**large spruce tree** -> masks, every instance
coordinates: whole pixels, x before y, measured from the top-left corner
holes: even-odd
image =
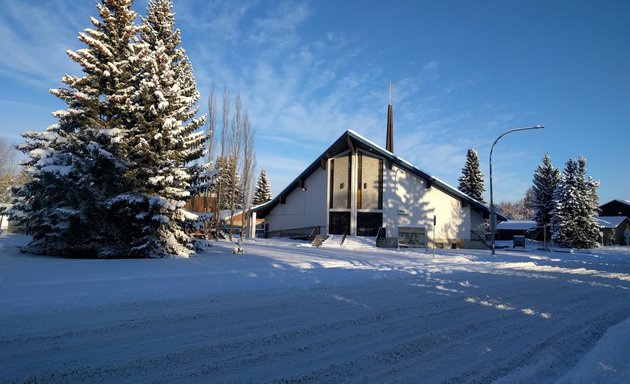
[[[82,67],[83,76],[64,76],[62,82],[68,87],[50,91],[68,105],[67,109],[53,113],[60,121],[45,132],[28,132],[23,135],[28,141],[21,149],[29,154],[28,165],[33,180],[17,191],[18,199],[14,215],[34,238],[28,249],[33,252],[82,257],[154,257],[166,254],[190,255],[192,246],[182,230],[187,220],[181,208],[185,200],[200,183],[203,170],[185,165],[203,155],[204,133],[193,133],[204,121],[193,117],[197,111],[193,106],[198,99],[190,64],[179,45],[179,32],[174,30],[170,0],[150,2],[147,20],[140,24],[136,23],[137,14],[131,10],[132,0],[103,0],[97,6],[101,20],[90,18],[94,27],[79,34],[79,38],[87,47],[67,54]]]
[[[586,159],[581,156],[576,160],[571,158],[567,161],[560,180],[554,192],[554,207],[551,220],[553,241],[560,246],[572,248],[593,248],[599,244],[600,232],[595,219],[598,209],[597,189],[599,182],[594,180],[590,177],[586,178]]]
[[[158,255],[163,253],[186,255],[190,253],[192,248],[189,237],[183,231],[183,227],[196,224],[190,222],[190,217],[183,209],[185,202],[191,195],[201,193],[205,187],[204,175],[207,170],[192,162],[203,157],[206,135],[198,129],[204,125],[205,117],[195,118],[199,108],[195,106],[200,96],[195,83],[190,62],[181,46],[180,32],[176,29],[171,0],[156,0],[149,3],[147,15],[142,24],[141,39],[148,52],[142,59],[142,71],[139,75],[139,86],[134,98],[136,102],[134,134],[129,137],[129,159],[132,165],[125,176],[134,184],[131,190],[133,198],[124,204],[136,212],[137,228],[143,232],[136,235],[137,247]]]
[[[483,202],[483,192],[485,191],[483,183],[483,175],[480,170],[480,164],[478,155],[475,149],[468,149],[466,162],[462,170],[462,176],[458,177],[459,185],[457,189],[478,201]]]
[[[545,227],[551,223],[552,212],[554,209],[554,192],[560,180],[560,171],[554,167],[548,154],[544,154],[543,163],[537,166],[534,174],[533,183],[533,197],[534,219],[540,227]]]
[[[110,202],[125,190],[122,174],[126,171],[125,152],[125,133],[133,124],[127,103],[136,84],[141,48],[136,38],[140,28],[134,24],[136,13],[131,10],[131,0],[104,0],[97,7],[102,20],[90,18],[94,28],[87,28],[78,37],[88,47],[66,53],[82,67],[83,76],[64,75],[62,82],[68,87],[51,90],[52,94],[64,101],[68,107],[53,114],[59,121],[44,132],[28,132],[23,135],[28,142],[20,148],[30,156],[27,165],[33,180],[16,192],[18,198],[14,216],[34,238],[28,249],[32,252],[71,256],[92,256],[106,257],[116,254],[118,225],[110,214]]]

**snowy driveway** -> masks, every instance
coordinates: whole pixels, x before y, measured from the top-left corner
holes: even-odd
[[[232,255],[228,243],[220,243],[191,259],[133,260],[69,260],[19,255],[16,248],[22,237],[0,237],[0,374],[3,382],[89,383],[94,382],[139,383],[203,382],[222,383],[387,383],[483,383],[556,382],[566,375],[564,382],[627,382],[630,369],[630,259],[623,249],[574,254],[499,251],[495,259],[483,251],[440,251],[435,257],[422,251],[414,252],[305,247],[282,241],[260,241],[245,244],[246,255]]]

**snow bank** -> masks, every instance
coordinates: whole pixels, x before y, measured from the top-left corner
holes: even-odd
[[[621,384],[630,382],[630,317],[624,321],[610,328],[598,342],[594,348],[587,353],[577,365],[563,376],[557,384],[617,383]]]

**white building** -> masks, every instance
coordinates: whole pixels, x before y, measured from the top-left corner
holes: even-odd
[[[0,233],[5,233],[8,231],[9,227],[8,214],[8,210],[11,209],[12,205],[3,203],[0,203]]]
[[[345,132],[276,197],[269,202],[254,208],[254,218],[265,218],[265,236],[287,236],[314,233],[337,235],[386,237],[382,245],[396,246],[399,241],[422,246],[477,248],[484,247],[485,220],[490,212],[488,207],[393,154],[391,104],[388,119],[388,149],[384,149],[351,130]]]

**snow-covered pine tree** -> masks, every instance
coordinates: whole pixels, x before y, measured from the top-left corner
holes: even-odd
[[[182,207],[192,194],[200,194],[207,186],[207,168],[192,163],[204,156],[207,135],[198,129],[205,123],[205,116],[195,118],[199,108],[195,106],[200,96],[195,83],[190,62],[180,45],[180,31],[175,29],[171,0],[149,1],[147,15],[142,24],[141,38],[146,54],[141,57],[142,70],[138,75],[139,84],[133,98],[134,119],[138,123],[130,128],[127,140],[129,148],[128,158],[129,164],[125,177],[129,184],[128,192],[121,194],[111,207],[127,218],[128,231],[132,243],[131,252],[143,256],[154,257],[166,254],[189,255],[194,251],[189,236],[184,232],[184,228],[202,225],[194,216],[186,213]]]
[[[186,166],[203,155],[205,134],[194,130],[203,125],[203,118],[194,119],[197,109],[193,107],[199,97],[195,84],[190,63],[179,46],[179,32],[174,31],[170,0],[150,2],[148,18],[140,26],[135,23],[137,15],[131,9],[132,0],[103,0],[97,6],[101,19],[91,18],[94,29],[87,29],[78,37],[87,47],[67,54],[83,69],[83,77],[65,75],[62,80],[68,87],[50,91],[68,104],[68,109],[53,113],[60,121],[44,133],[24,133],[27,143],[21,148],[31,156],[27,162],[33,180],[17,192],[15,216],[19,218],[34,238],[29,248],[33,252],[82,257],[152,257],[172,253],[187,255],[191,252],[189,240],[182,230],[191,217],[181,209],[191,192],[204,188],[207,170],[204,166]]]
[[[577,231],[575,217],[577,212],[581,210],[578,197],[577,174],[577,162],[573,159],[569,159],[566,163],[560,180],[554,192],[554,209],[551,216],[552,232],[552,239],[557,245],[568,247],[573,247],[573,236],[575,231]]]
[[[253,205],[256,206],[264,203],[271,200],[272,198],[271,190],[271,186],[265,169],[262,169],[259,175],[255,189],[253,200]]]
[[[560,180],[560,171],[554,167],[548,154],[544,154],[543,163],[537,166],[534,174],[532,190],[533,190],[533,197],[534,219],[540,227],[544,227],[551,223],[552,212],[554,209],[554,192]]]
[[[50,92],[66,103],[69,108],[52,113],[60,121],[43,132],[28,132],[24,134],[27,143],[20,148],[30,156],[26,164],[32,179],[15,193],[18,199],[13,215],[34,238],[28,248],[31,252],[80,257],[105,257],[118,256],[116,249],[120,243],[118,236],[120,229],[112,219],[109,207],[110,199],[126,190],[122,176],[126,169],[125,133],[133,122],[129,112],[129,100],[136,83],[140,49],[136,37],[140,28],[134,24],[136,13],[131,10],[132,0],[104,0],[97,5],[101,20],[90,18],[94,28],[86,28],[78,38],[88,47],[66,53],[82,67],[83,77],[65,75],[61,80],[68,88],[55,89]]]
[[[579,219],[579,227],[581,230],[577,247],[582,248],[591,248],[599,246],[602,235],[601,230],[597,223],[596,217],[599,213],[599,202],[597,192],[600,182],[586,175],[586,159],[582,156],[578,156],[578,175],[580,182],[581,193],[584,202],[582,214]]]
[[[464,167],[462,169],[462,176],[458,177],[459,185],[457,189],[478,201],[483,202],[483,192],[485,191],[483,183],[483,175],[480,170],[479,158],[475,149],[468,149],[466,162]]]
[[[49,128],[48,132],[26,132],[22,134],[27,142],[17,147],[30,157],[21,163],[31,179],[22,186],[13,190],[14,202],[13,208],[9,213],[10,218],[32,236],[32,240],[26,249],[28,252],[40,254],[45,253],[55,255],[67,254],[68,245],[77,243],[88,232],[88,228],[79,224],[84,223],[76,205],[79,195],[68,174],[71,168],[71,155],[57,150],[61,145],[59,136],[52,132],[56,125]]]
[[[577,160],[571,159],[567,161],[560,180],[554,193],[554,199],[555,207],[553,211],[551,220],[553,241],[560,246],[572,248],[593,248],[599,244],[600,232],[595,220],[598,208],[596,190],[600,183],[590,178],[586,179],[586,160],[581,155]]]

